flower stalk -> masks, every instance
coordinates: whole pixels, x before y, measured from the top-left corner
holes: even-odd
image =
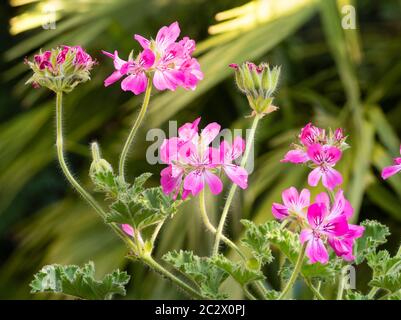
[[[278,298],[278,300],[282,300],[285,299],[288,293],[294,285],[299,273],[300,273],[305,255],[306,248],[306,244],[303,244],[301,248],[300,253],[297,260],[292,274],[290,278],[285,287]]]
[[[229,210],[237,188],[237,184],[232,184],[230,189],[228,195],[217,229],[215,241],[213,249],[213,255],[217,255],[219,251],[220,242],[222,237],[223,230],[227,216]],[[246,168],[247,161],[251,150],[252,150],[254,143],[254,139],[256,131],[259,121],[264,115],[256,114],[253,121],[250,133],[247,139],[246,144],[246,148],[245,153],[241,161],[241,165],[239,166]]]
[[[152,82],[148,79],[147,85],[145,93],[143,102],[139,113],[137,119],[136,119],[127,139],[125,143],[120,157],[119,164],[119,174],[121,178],[125,181],[125,164],[126,160],[130,147],[132,144],[136,134],[144,119],[149,104],[152,87]]]

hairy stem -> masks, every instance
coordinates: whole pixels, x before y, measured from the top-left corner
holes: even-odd
[[[278,300],[281,300],[285,299],[288,293],[293,286],[295,282],[302,267],[303,262],[305,255],[306,247],[306,243],[302,245],[302,246],[292,274],[290,278],[282,292],[278,298]]]
[[[194,298],[197,299],[203,299],[207,298],[203,296],[198,292],[190,286],[175,276],[167,270],[152,258],[152,257],[147,255],[147,256],[140,257],[144,263],[170,280],[176,285],[184,290],[189,296]]]
[[[131,145],[133,141],[138,130],[142,123],[144,118],[149,104],[152,87],[152,81],[148,77],[147,87],[145,93],[144,99],[139,113],[137,119],[136,119],[127,139],[124,145],[119,161],[119,174],[121,178],[125,181],[125,164],[128,153]]]
[[[227,216],[229,210],[237,188],[237,184],[232,184],[230,189],[228,195],[218,226],[214,245],[213,250],[213,255],[217,255],[219,251],[220,242],[222,237],[223,230]],[[256,130],[258,123],[262,116],[260,115],[255,115],[252,125],[250,134],[246,142],[246,150],[241,162],[241,167],[245,167],[251,150],[252,150]]]
[[[203,222],[207,229],[214,234],[216,234],[216,229],[211,223],[208,216],[206,208],[205,199],[205,193],[204,188],[200,193],[199,199],[200,211]],[[235,243],[223,235],[222,236],[222,240],[229,246],[236,251],[241,258],[245,260],[246,260],[246,257]]]
[[[63,131],[62,122],[63,107],[62,103],[63,93],[58,91],[56,94],[56,143],[58,160],[61,168],[64,174],[68,181],[72,186],[83,198],[98,214],[104,221],[106,214],[102,208],[98,203],[80,184],[74,177],[71,173],[65,160],[64,153]],[[127,238],[121,229],[117,226],[113,224],[110,224],[111,228],[116,232],[118,236],[126,242],[128,241]]]

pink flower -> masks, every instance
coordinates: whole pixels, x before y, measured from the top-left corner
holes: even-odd
[[[198,132],[198,125],[201,118],[197,118],[194,122],[185,124],[179,128],[177,137],[164,140],[160,150],[160,159],[169,166],[161,171],[161,184],[164,194],[171,194],[175,199],[180,192],[185,199],[189,194],[195,196],[207,185],[213,194],[218,194],[222,191],[223,185],[218,175],[222,169],[231,180],[242,188],[247,188],[247,171],[231,162],[241,155],[244,149],[244,143],[242,139],[236,138],[232,147],[227,142],[223,141],[219,149],[210,148],[210,144],[220,132],[220,125],[216,123],[211,123],[204,128],[200,135]]]
[[[118,56],[118,52],[116,51],[112,54],[105,51],[101,51],[106,55],[114,60],[114,66],[116,70],[109,77],[105,79],[104,84],[106,87],[112,84],[120,79],[124,76],[128,76],[121,82],[121,88],[125,91],[130,91],[137,95],[145,91],[148,83],[148,78],[146,73],[149,68],[154,64],[155,57],[152,51],[148,49],[146,49],[139,54],[136,60],[129,59],[128,61],[123,60]]]
[[[348,261],[354,260],[353,251],[353,247],[356,238],[362,237],[364,229],[362,226],[348,224],[348,219],[353,215],[353,209],[348,200],[344,197],[343,190],[339,190],[336,194],[332,207],[330,201],[328,194],[324,192],[317,195],[314,203],[308,208],[307,219],[307,226],[301,231],[300,240],[303,245],[307,241],[306,253],[311,263],[319,262],[325,264],[328,260],[328,253],[325,245],[326,241],[334,251],[336,255]]]
[[[51,51],[45,51],[44,53],[38,54],[34,56],[34,60],[36,64],[40,70],[48,69],[51,71],[53,70],[53,66],[50,60],[52,53]]]
[[[211,149],[212,162],[220,166],[224,171],[233,183],[237,184],[241,189],[246,189],[248,185],[248,173],[245,169],[240,166],[233,164],[233,161],[242,155],[245,150],[245,141],[240,137],[236,137],[233,142],[232,147],[226,140],[222,141],[218,150],[214,149]]]
[[[203,74],[200,69],[200,66],[197,60],[191,56],[195,48],[195,41],[187,37],[177,42],[180,32],[178,22],[174,22],[169,26],[162,27],[158,32],[155,40],[149,40],[137,34],[134,37],[145,50],[149,49],[153,50],[154,54],[157,58],[153,67],[154,71],[153,83],[158,90],[164,90],[168,89],[174,91],[179,86],[194,90],[198,82],[203,79]]]
[[[297,164],[306,162],[310,160],[307,153],[307,147],[308,147],[314,144],[326,143],[326,135],[325,130],[314,126],[309,122],[305,127],[301,129],[301,132],[298,137],[299,139],[300,145],[295,144],[294,149],[289,151],[284,157],[284,159],[280,162],[289,162]]]
[[[342,183],[342,175],[336,170],[332,167],[340,160],[342,152],[337,147],[329,146],[323,146],[319,144],[314,144],[309,146],[307,150],[307,155],[312,161],[316,167],[310,173],[308,177],[308,183],[312,186],[316,186],[322,177],[322,182],[325,187],[332,190],[338,185]]]
[[[300,195],[295,187],[291,187],[282,192],[282,196],[283,204],[273,203],[272,208],[272,212],[275,217],[280,220],[293,216],[296,218],[305,218],[306,214],[306,209],[308,208],[310,201],[310,193],[308,189],[302,189]]]
[[[315,203],[308,207],[307,219],[309,226],[301,231],[300,240],[302,244],[307,243],[306,250],[306,255],[308,256],[311,263],[319,262],[323,264],[327,263],[329,259],[328,253],[324,243],[327,238],[334,238],[344,236],[349,230],[347,220],[345,215],[331,215],[329,209],[324,203]]]
[[[385,167],[382,171],[381,175],[384,180],[385,180],[392,176],[400,171],[401,171],[401,157],[396,157],[398,158],[394,158],[394,165]],[[400,155],[401,153],[401,145],[400,147]]]
[[[305,127],[301,129],[301,134],[300,132],[299,138],[302,144],[307,147],[317,143],[325,143],[326,141],[326,134],[324,129],[319,128],[312,125],[312,123],[308,123]]]

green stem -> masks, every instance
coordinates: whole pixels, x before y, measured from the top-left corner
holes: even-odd
[[[227,216],[229,210],[234,196],[237,188],[237,184],[232,184],[230,189],[228,195],[220,220],[217,230],[215,241],[213,249],[213,255],[217,255],[219,250],[220,242],[222,236],[223,230]],[[250,152],[252,149],[256,130],[258,123],[262,116],[260,115],[255,115],[252,125],[250,134],[246,142],[246,150],[241,162],[241,167],[246,167],[247,162]]]
[[[336,301],[337,300],[342,300],[344,288],[344,276],[341,271],[340,276],[338,288]]]
[[[58,91],[56,94],[56,143],[58,160],[63,173],[71,185],[98,214],[104,221],[106,214],[102,208],[97,202],[79,183],[72,175],[65,160],[64,153],[63,131],[62,122],[63,107],[62,103],[63,93]],[[127,238],[121,229],[117,226],[113,224],[110,224],[111,228],[116,232],[118,236],[124,240],[124,242],[128,242]]]
[[[283,300],[293,286],[297,278],[302,266],[305,255],[306,248],[306,244],[307,243],[303,244],[301,248],[300,253],[297,260],[292,274],[290,278],[282,292],[278,298],[278,300]]]
[[[211,223],[208,216],[206,208],[205,199],[205,192],[203,189],[200,193],[199,200],[200,211],[203,222],[207,229],[214,234],[216,234],[216,229]],[[229,246],[236,251],[241,258],[245,260],[246,260],[246,257],[235,243],[223,235],[222,236],[222,240]]]
[[[136,119],[127,139],[123,148],[119,161],[119,174],[121,178],[125,181],[125,171],[124,173],[126,159],[131,145],[133,141],[138,130],[142,123],[144,118],[149,104],[152,87],[152,81],[148,78],[147,88],[146,89],[144,99],[139,113],[137,119]]]
[[[374,298],[374,297],[379,290],[379,288],[375,287],[373,287],[368,294],[368,298],[369,300]]]
[[[201,294],[184,282],[175,276],[167,270],[157,262],[150,256],[143,256],[141,258],[143,262],[153,269],[169,279],[170,280],[176,285],[181,288],[190,296],[197,299],[205,299],[205,297],[201,295]]]
[[[320,289],[320,285],[319,288],[315,288],[311,282],[308,278],[304,277],[304,280],[306,284],[313,293],[315,297],[319,300],[325,300],[325,299],[322,294],[321,294],[319,290]]]
[[[246,286],[243,286],[243,289],[246,297],[250,300],[257,300],[254,295],[250,292]]]
[[[159,222],[156,226],[154,231],[151,237],[151,242],[153,248],[153,246],[155,241],[165,221],[165,219],[163,219],[163,220]]]
[[[206,208],[205,196],[205,192],[206,191],[202,190],[199,197],[199,203],[201,215],[202,220],[207,229],[214,234],[216,234],[216,229],[212,224],[209,219]],[[222,235],[222,240],[229,246],[238,253],[238,254],[245,262],[247,258],[245,255],[237,245],[228,238],[226,236]],[[261,282],[262,281],[256,281],[254,284],[257,289],[263,298],[266,298],[267,291]]]

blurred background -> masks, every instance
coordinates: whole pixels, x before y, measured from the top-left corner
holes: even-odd
[[[42,48],[47,49],[60,44],[84,46],[99,62],[92,73],[92,80],[65,97],[65,126],[69,163],[76,175],[89,189],[88,169],[90,164],[89,143],[95,140],[100,142],[106,159],[116,165],[119,152],[142,99],[121,90],[118,84],[104,89],[102,80],[113,71],[112,62],[99,51],[119,50],[121,57],[127,57],[130,51],[140,49],[132,37],[135,32],[150,38],[162,26],[178,20],[183,34],[197,40],[197,54],[205,77],[195,91],[153,93],[145,126],[136,138],[127,169],[131,178],[147,170],[154,173],[152,184],[157,185],[161,166],[151,166],[145,162],[145,150],[152,142],[145,142],[146,129],[167,128],[169,119],[184,123],[202,115],[202,125],[216,120],[225,128],[248,128],[250,120],[243,117],[250,113],[246,99],[236,89],[229,64],[249,60],[282,65],[282,75],[276,101],[280,109],[263,120],[257,133],[255,155],[256,167],[250,179],[250,187],[236,197],[226,231],[235,240],[241,235],[240,218],[251,219],[260,224],[271,218],[271,203],[280,199],[282,189],[292,186],[305,186],[308,169],[279,162],[303,125],[310,121],[322,127],[345,127],[352,148],[346,151],[339,165],[345,179],[343,186],[355,209],[354,220],[376,219],[389,226],[392,234],[386,246],[394,254],[401,235],[401,175],[396,176],[386,182],[381,181],[379,173],[399,152],[401,128],[401,0],[345,0],[270,0],[250,1],[228,0],[42,0],[10,0],[1,2],[0,18],[2,22],[1,34],[0,153],[0,299],[42,299],[55,297],[44,295],[30,295],[28,286],[33,274],[46,264],[83,263],[93,259],[99,277],[117,267],[132,273],[127,299],[174,299],[183,297],[175,288],[141,265],[125,259],[125,247],[68,185],[55,159],[54,98],[50,91],[24,86],[30,72],[22,61]],[[188,248],[203,256],[209,253],[212,239],[199,220],[196,200],[188,202],[177,216],[166,224],[161,233],[156,252],[157,257],[172,249]],[[210,218],[216,223],[224,201],[224,196],[208,200]],[[357,271],[357,289],[365,290],[369,276],[368,269],[362,265]],[[277,264],[273,263],[266,270],[270,285],[278,289]],[[232,298],[241,298],[241,290],[229,281],[224,285]],[[311,297],[309,291],[299,284],[297,294],[301,298]],[[355,7],[356,21],[351,20],[353,11],[349,4]]]

